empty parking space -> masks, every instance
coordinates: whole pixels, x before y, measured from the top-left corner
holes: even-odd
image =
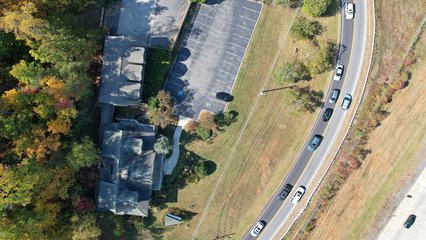
[[[202,110],[206,110],[214,112],[223,111],[225,107],[226,102],[216,98],[216,94],[220,92],[231,93],[232,87],[234,83],[260,13],[262,5],[258,3],[245,0],[234,0],[230,1],[214,0],[201,5],[198,12],[185,37],[183,47],[178,51],[177,61],[173,66],[165,87],[177,101],[177,110],[180,115],[187,117],[196,119]]]

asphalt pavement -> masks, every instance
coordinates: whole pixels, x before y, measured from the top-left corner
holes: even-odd
[[[262,4],[246,0],[223,1],[219,0],[209,0],[204,4],[200,5],[195,17],[184,39],[183,46],[179,51],[176,61],[173,66],[165,87],[176,100],[177,104],[176,109],[178,115],[193,119],[198,119],[199,113],[203,110],[214,112],[223,111],[227,102],[217,97],[218,92],[230,95],[244,56],[262,8]]]
[[[421,240],[425,239],[426,233],[426,169],[423,169],[423,171],[420,175],[396,210],[391,218],[381,233],[378,237],[378,240],[403,240],[407,239],[416,240]],[[416,215],[416,219],[413,225],[408,229],[404,228],[404,223],[407,219],[410,214]]]
[[[311,186],[311,182],[324,162],[337,136],[341,129],[346,116],[347,110],[343,110],[341,107],[342,100],[347,93],[353,95],[356,89],[364,59],[364,55],[366,44],[367,17],[366,0],[362,0],[355,2],[355,15],[354,19],[350,20],[345,19],[344,8],[342,8],[341,33],[339,54],[337,63],[344,65],[344,75],[340,81],[330,80],[331,82],[324,106],[318,117],[311,133],[300,152],[288,175],[274,195],[266,205],[260,216],[253,224],[253,225],[262,220],[268,223],[257,238],[267,240],[279,238],[278,234],[281,230],[282,226],[288,221],[294,222],[296,220],[288,218],[294,211],[296,205],[292,204],[290,201],[298,186],[305,186],[307,191],[301,199],[310,199],[316,186]],[[316,151],[312,152],[308,151],[307,147],[312,138],[316,133],[325,137]],[[285,201],[278,200],[278,195],[287,183],[293,184],[294,188]],[[340,89],[340,95],[336,104],[330,104],[328,100],[333,89]],[[322,121],[322,116],[326,108],[334,108],[332,118],[327,122]],[[250,228],[243,239],[257,239],[250,235]]]

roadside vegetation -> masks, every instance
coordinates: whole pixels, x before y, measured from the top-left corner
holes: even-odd
[[[200,229],[199,236],[206,238],[217,238],[224,237],[239,238],[246,230],[276,187],[290,167],[309,131],[309,127],[315,122],[316,113],[324,98],[323,92],[328,88],[331,73],[328,64],[323,72],[311,74],[307,65],[320,50],[319,58],[327,60],[322,52],[327,50],[329,40],[336,41],[338,16],[318,18],[314,19],[300,11],[300,16],[307,20],[310,27],[313,21],[315,36],[310,39],[297,39],[292,37],[287,39],[275,65],[259,105],[242,138],[244,139],[236,149],[224,179]],[[184,188],[176,185],[169,189],[178,189],[163,192],[159,199],[159,204],[154,207],[152,212],[155,219],[152,230],[154,233],[170,208],[178,208],[195,214],[182,224],[169,228],[162,228],[161,237],[167,239],[185,239],[193,233],[205,204],[237,138],[254,101],[259,94],[261,87],[280,45],[281,40],[289,29],[289,22],[295,11],[288,4],[295,1],[286,1],[285,7],[265,5],[241,69],[233,91],[234,101],[229,103],[225,113],[217,115],[203,113],[198,122],[189,123],[181,139],[181,152],[188,157],[181,157],[178,164],[185,164],[187,160],[190,167],[192,155],[204,162],[213,161],[217,169],[211,174],[192,182],[186,181]],[[293,79],[285,79],[291,71]],[[183,176],[170,178],[178,179]],[[288,68],[283,67],[288,63]]]
[[[347,139],[330,171],[318,191],[318,195],[313,200],[305,215],[289,234],[288,238],[314,239],[320,237],[342,239],[360,239],[375,237],[391,215],[392,209],[398,204],[398,200],[404,193],[404,189],[410,185],[409,176],[419,170],[415,166],[422,164],[418,155],[421,151],[426,127],[422,101],[418,98],[426,87],[421,79],[426,69],[422,63],[426,56],[426,36],[424,32],[423,18],[426,12],[417,9],[426,9],[426,5],[417,1],[407,1],[401,6],[399,1],[376,1],[377,26],[375,48],[366,95]],[[409,16],[409,27],[399,24],[397,19],[404,16]],[[388,14],[398,9],[398,15]],[[351,227],[341,228],[343,224]]]
[[[93,197],[97,174],[96,167],[91,167],[99,161],[99,152],[94,142],[96,135],[94,100],[95,83],[100,64],[98,55],[101,49],[104,33],[99,27],[98,19],[101,1],[49,1],[27,0],[29,1],[1,1],[0,6],[0,84],[0,208],[2,212],[0,220],[0,239],[90,239],[100,237],[101,231],[96,220]]]

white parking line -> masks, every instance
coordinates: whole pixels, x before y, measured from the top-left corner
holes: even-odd
[[[199,11],[198,15],[204,16],[208,18],[213,19],[213,17],[211,16],[206,15],[200,12]]]
[[[188,45],[185,45],[186,48],[192,52],[200,53],[200,52],[194,49],[188,47]]]
[[[198,24],[208,27],[209,28],[212,26],[199,22],[201,21],[195,21],[194,25],[197,24]]]
[[[226,86],[229,86],[230,84],[224,81],[217,79],[215,79],[215,81],[221,83]]]
[[[226,63],[230,65],[232,65],[238,68],[239,66],[240,65],[236,65],[230,62],[223,60],[222,62]]]
[[[224,105],[226,104],[222,102],[222,101],[215,98],[207,97],[209,100],[220,104]]]
[[[228,43],[237,47],[239,47],[245,50],[245,47],[243,47],[239,45],[235,44],[231,42],[228,42]]]
[[[233,74],[222,70],[220,69],[217,71],[224,73],[233,77],[235,77],[237,76]],[[222,81],[215,79],[220,82]]]
[[[242,59],[242,56],[240,56],[236,54],[226,51],[224,52],[227,54],[229,54],[237,57],[241,59]]]
[[[202,43],[193,38],[188,38],[188,40],[190,40],[198,44],[202,45]]]
[[[250,31],[251,32],[254,30],[249,28],[248,28],[244,26],[237,24],[235,24],[236,26]]]
[[[250,20],[248,21],[256,22],[256,20],[253,20],[247,17],[241,15],[238,17],[245,19]]]
[[[240,35],[234,33],[230,33],[233,35],[237,37],[239,37],[248,41],[249,41],[249,39]]]
[[[243,6],[242,8],[247,10],[255,12],[257,14],[261,13],[253,9],[248,8]]]

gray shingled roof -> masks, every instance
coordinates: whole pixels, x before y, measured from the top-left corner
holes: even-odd
[[[128,39],[122,36],[107,36],[105,39],[103,62],[101,77],[101,81],[98,102],[120,106],[135,106],[139,105],[141,101],[141,97],[143,81],[143,75],[145,60],[145,48],[137,46],[136,42]]]
[[[103,129],[103,139],[102,150],[103,166],[101,172],[98,196],[98,208],[112,211],[117,214],[125,214],[141,216],[146,216],[148,212],[149,201],[151,194],[151,190],[160,190],[163,176],[162,166],[163,162],[163,156],[156,154],[153,150],[153,146],[155,142],[156,128],[151,125],[141,124],[134,120],[119,119],[117,123],[104,124]]]

